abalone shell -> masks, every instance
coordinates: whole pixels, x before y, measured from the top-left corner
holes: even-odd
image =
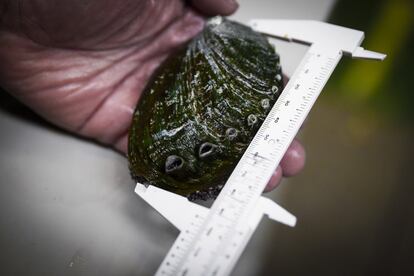
[[[164,62],[157,71],[147,86],[137,106],[130,130],[128,156],[131,173],[136,180],[144,184],[154,185],[179,194],[187,196],[191,199],[215,197],[232,171],[282,90],[283,83],[279,57],[267,38],[244,25],[219,17],[210,20],[200,34]]]

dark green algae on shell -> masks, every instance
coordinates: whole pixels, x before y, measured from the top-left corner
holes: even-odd
[[[153,185],[195,199],[200,198],[205,199],[215,197],[219,192],[254,136],[270,109],[277,99],[283,87],[280,63],[274,48],[264,36],[241,24],[217,16],[209,21],[203,31],[187,45],[165,61],[156,72],[146,88],[137,106],[130,131],[128,155],[131,174],[140,183]]]

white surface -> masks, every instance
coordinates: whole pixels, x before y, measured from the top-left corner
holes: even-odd
[[[0,117],[1,134],[0,139],[0,244],[2,250],[0,275],[148,275],[154,272],[178,233],[173,227],[133,193],[134,185],[129,176],[126,159],[113,151],[91,143],[21,119],[1,112]],[[249,19],[258,17],[322,19],[326,17],[333,1],[292,1],[241,1],[241,7],[235,18],[245,22]],[[264,230],[261,237],[247,247],[256,248],[242,257],[243,262],[236,268],[235,275],[254,275],[260,265],[261,248],[267,245]],[[303,49],[296,50],[283,44],[278,49],[282,57],[282,65],[287,73],[297,64],[303,53]]]

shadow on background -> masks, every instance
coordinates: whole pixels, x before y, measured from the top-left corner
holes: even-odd
[[[400,0],[372,1],[338,1],[329,22],[365,31],[367,36],[363,44],[366,49],[387,53],[387,59],[382,63],[344,58],[333,75],[311,114],[303,134],[303,141],[307,149],[308,161],[303,173],[282,187],[287,195],[284,205],[298,217],[298,225],[294,230],[279,225],[269,244],[266,261],[262,275],[339,275],[414,275],[413,253],[414,245],[414,216],[412,198],[414,191],[414,171],[412,167],[414,160],[413,139],[414,95],[411,90],[414,43],[414,2]]]

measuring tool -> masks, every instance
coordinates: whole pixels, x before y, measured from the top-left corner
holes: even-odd
[[[293,227],[297,221],[294,216],[272,201],[261,196],[265,187],[310,110],[343,54],[358,58],[384,60],[385,55],[363,49],[360,45],[364,37],[363,32],[322,22],[302,20],[252,20],[249,25],[256,31],[272,37],[308,45],[310,47],[278,99],[224,186],[211,208],[207,208],[188,201],[187,198],[171,193],[153,186],[146,187],[138,183],[134,191],[179,229],[180,233],[156,273],[157,276],[165,275],[196,276],[216,276],[229,275],[264,214],[270,218]]]

